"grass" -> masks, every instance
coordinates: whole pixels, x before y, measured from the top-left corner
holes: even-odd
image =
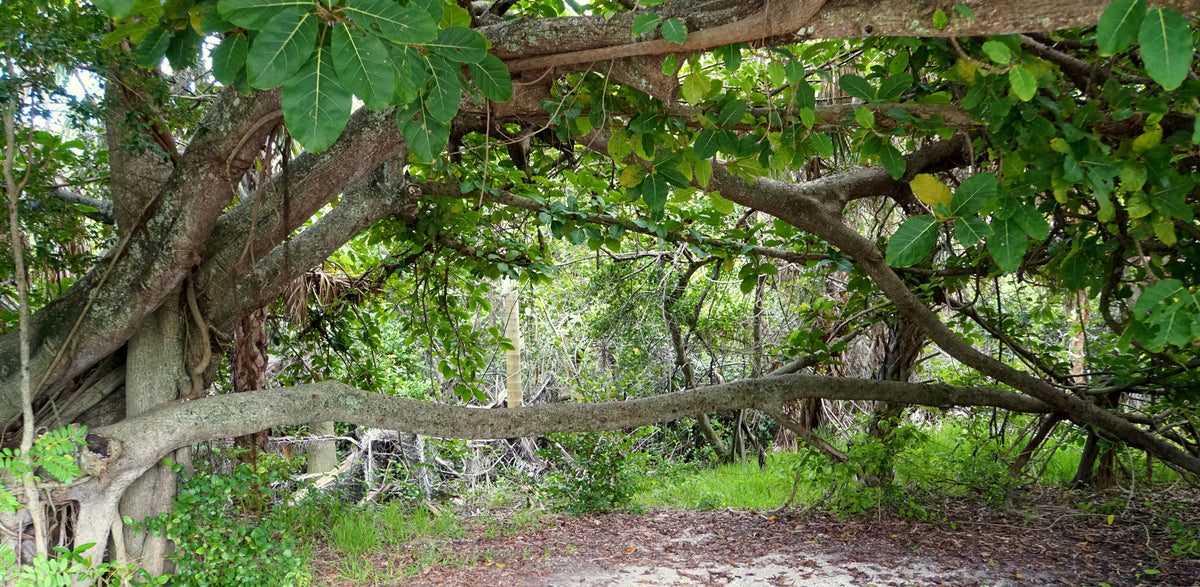
[[[635,503],[643,508],[704,509],[731,508],[767,510],[784,505],[791,493],[796,469],[803,459],[799,454],[780,454],[767,455],[767,466],[761,470],[756,463],[737,463],[705,468],[691,466],[679,467],[657,478],[652,478],[635,499]],[[803,503],[817,498],[819,494],[812,485],[801,482],[796,501]]]

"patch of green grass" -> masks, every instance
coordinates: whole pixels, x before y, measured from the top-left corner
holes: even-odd
[[[766,467],[760,470],[757,464],[748,462],[722,465],[712,468],[682,467],[651,480],[636,498],[636,503],[645,507],[660,507],[682,509],[713,509],[718,508],[771,509],[783,505],[791,494],[796,468],[800,465],[801,457],[795,453],[768,454]],[[804,483],[802,479],[796,499],[796,503],[804,503],[818,497],[811,484]]]
[[[380,547],[382,543],[374,511],[364,508],[349,510],[334,522],[330,530],[330,538],[333,545],[343,552],[353,557],[374,551]]]

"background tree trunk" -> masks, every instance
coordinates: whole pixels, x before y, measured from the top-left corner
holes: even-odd
[[[265,328],[266,314],[264,309],[258,309],[247,315],[239,321],[235,329],[235,347],[233,371],[234,393],[266,389],[267,350]],[[240,456],[241,462],[256,463],[258,453],[266,450],[270,429],[235,438],[235,446],[244,449]]]
[[[336,440],[312,440],[306,446],[306,468],[308,474],[318,474],[328,472],[338,468],[338,459],[336,451]],[[309,433],[314,436],[326,436],[331,437],[336,435],[335,425],[333,421],[309,423]]]

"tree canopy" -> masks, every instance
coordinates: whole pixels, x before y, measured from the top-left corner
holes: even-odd
[[[944,406],[984,406],[1060,415],[1101,438],[1144,450],[1181,470],[1200,474],[1197,400],[1200,332],[1200,191],[1200,82],[1194,60],[1198,1],[912,3],[905,0],[652,1],[221,0],[7,2],[0,10],[8,192],[18,188],[31,273],[0,282],[0,417],[7,435],[24,425],[92,424],[85,479],[71,494],[108,516],[132,481],[177,447],[275,426],[331,419],[447,437],[505,437],[627,427],[715,411],[755,407],[794,426],[780,408],[806,396]],[[627,401],[480,410],[480,348],[502,343],[500,331],[466,326],[496,279],[511,278],[530,290],[552,287],[566,269],[561,251],[583,254],[597,266],[650,254],[669,257],[678,286],[655,303],[670,330],[669,354],[691,390],[697,342],[689,349],[680,333],[692,276],[702,269],[735,283],[762,316],[762,285],[800,280],[830,286],[825,303],[782,308],[778,343],[764,346],[759,322],[738,336],[754,367],[707,388]],[[352,385],[297,375],[289,388],[206,397],[239,321],[282,298],[302,307],[305,278],[333,256],[352,268],[347,296],[355,302],[388,288],[429,311],[394,318],[412,346],[440,356],[435,379],[458,398],[424,403],[398,398],[386,381]],[[910,365],[866,380],[797,372],[836,364],[849,339],[879,322],[910,334]],[[15,279],[33,284],[29,363],[37,422],[21,422]],[[1035,292],[1067,313],[1050,341],[1045,324],[1002,306],[1012,291]],[[926,340],[954,367],[933,384],[908,381]],[[350,317],[367,340],[382,337],[377,320]],[[326,339],[323,353],[350,353],[352,343]],[[0,275],[13,276],[7,229]],[[102,544],[110,526],[104,517],[87,535]]]

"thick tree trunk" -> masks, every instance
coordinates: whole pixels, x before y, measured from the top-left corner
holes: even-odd
[[[180,293],[168,297],[162,307],[143,322],[142,326],[129,341],[126,368],[126,418],[133,417],[179,398],[181,388],[188,389],[189,381],[184,368],[184,353],[183,314]],[[173,499],[177,489],[177,474],[160,462],[147,471],[126,490],[120,502],[120,515],[138,522],[171,510]],[[165,559],[169,546],[165,537],[151,535],[143,529],[126,526],[124,534],[125,549],[133,559],[153,576],[168,572]],[[97,520],[98,524],[111,523],[111,520]]]

